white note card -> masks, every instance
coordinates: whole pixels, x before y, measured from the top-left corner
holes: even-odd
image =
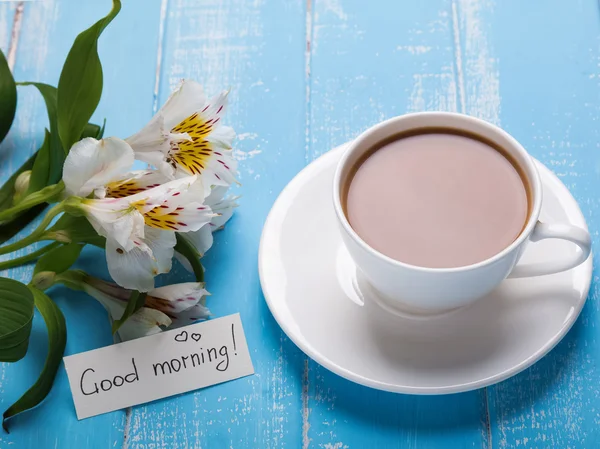
[[[235,314],[103,348],[65,357],[64,361],[74,401],[78,420],[108,412],[144,403],[250,375],[254,372],[239,314]]]

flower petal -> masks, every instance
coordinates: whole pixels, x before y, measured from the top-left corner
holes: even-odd
[[[157,113],[152,118],[139,132],[125,139],[127,143],[131,146],[136,153],[144,153],[151,151],[161,150],[166,154],[169,149],[169,145],[167,136],[168,132],[165,131],[164,118],[161,114]]]
[[[172,317],[172,322],[170,328],[176,328],[188,325],[193,323],[199,320],[203,320],[207,319],[211,316],[211,312],[205,305],[205,301],[206,297],[203,297],[198,304],[186,310],[179,314]]]
[[[158,170],[138,170],[126,174],[118,179],[116,179],[106,185],[106,196],[112,198],[122,198],[136,194],[152,188],[157,187],[170,181],[171,180]]]
[[[201,85],[195,81],[191,80],[183,80],[180,86],[171,94],[169,98],[156,114],[164,117],[164,125],[166,129],[170,130],[187,117],[202,109],[206,104],[206,97],[203,89]]]
[[[229,190],[229,186],[212,186],[210,193],[205,199],[205,203],[210,206],[216,204],[222,200],[225,196]]]
[[[118,333],[122,341],[126,341],[151,335],[162,332],[164,327],[168,327],[172,325],[172,320],[165,314],[158,310],[145,307],[143,307],[136,312],[119,328]]]
[[[230,196],[211,206],[213,213],[219,214],[212,219],[210,224],[213,231],[217,230],[222,228],[228,220],[232,217],[234,210],[239,205],[235,202],[240,196]]]
[[[180,194],[182,195],[173,196],[167,201],[168,205],[174,208],[178,207],[182,205],[187,205],[192,202],[196,203],[200,203],[199,206],[203,206],[205,198],[205,191],[204,184],[201,177],[197,177],[196,181],[188,185],[187,189]]]
[[[231,127],[227,126],[222,126],[213,130],[205,139],[225,149],[232,149],[233,140],[235,139],[236,135],[235,131]]]
[[[137,208],[142,214],[171,200],[177,202],[174,198],[184,193],[193,186],[197,180],[197,176],[189,176],[177,179],[124,198],[126,200]]]
[[[164,205],[167,208],[159,207],[155,208],[144,215],[146,225],[154,228],[182,232],[189,232],[196,231],[211,222],[216,216],[209,207],[201,204],[192,202],[184,205],[179,206],[174,209],[170,210],[168,204]]]
[[[202,140],[209,135],[216,129],[221,126],[221,120],[225,113],[227,102],[228,91],[224,91],[212,98],[201,108],[195,109],[192,113],[185,117],[173,127],[168,128],[173,133],[187,133],[191,139],[196,142]]]
[[[151,290],[146,299],[146,306],[159,310],[170,316],[178,314],[198,304],[201,299],[209,293],[204,289],[204,283],[190,282],[164,286]]]
[[[65,161],[63,169],[63,178],[67,194],[85,197],[98,188],[103,186],[115,177],[130,170],[134,162],[134,152],[127,142],[115,137],[111,137],[101,140],[86,138],[74,144]]]
[[[150,249],[155,259],[157,269],[159,274],[168,273],[172,267],[172,261],[174,253],[174,247],[176,244],[176,237],[174,232],[158,230],[150,227],[146,227],[144,241]]]
[[[173,179],[175,172],[174,167],[166,161],[166,156],[160,151],[148,151],[136,153],[136,158],[141,161],[145,162],[153,166],[170,179]]]
[[[107,239],[106,246],[106,254],[109,272],[115,282],[125,288],[146,292],[154,288],[154,276],[170,271],[176,238],[174,232],[163,231],[151,228],[146,228],[144,241],[136,241],[137,245],[132,249],[127,251],[112,239]]]
[[[171,142],[177,142],[191,139],[187,134],[172,134],[164,127],[164,117],[158,112],[142,130],[126,139],[131,146],[135,153],[136,158],[153,166],[159,170],[167,177],[172,179],[174,174],[174,168],[167,161],[167,155],[171,147]]]
[[[213,241],[212,231],[213,227],[211,226],[204,226],[197,231],[181,234],[181,236],[189,241],[196,249],[201,257],[212,247]]]
[[[89,200],[87,199],[82,201],[81,206],[88,220],[99,234],[107,238],[113,239],[122,247],[126,250],[133,249],[133,239],[144,237],[144,218],[139,212],[130,206],[128,202],[122,199],[105,199]]]
[[[201,175],[204,183],[206,195],[210,194],[210,187],[214,185],[228,186],[235,182],[237,182],[235,176],[237,172],[237,161],[234,159],[232,151],[223,149],[208,141],[204,141],[200,144],[184,142],[179,144],[178,150],[172,150],[172,158],[177,164],[176,176],[179,177],[194,174]]]

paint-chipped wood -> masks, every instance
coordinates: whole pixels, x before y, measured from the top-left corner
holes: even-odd
[[[600,94],[598,80],[600,22],[597,2],[576,1],[565,4],[559,1],[552,1],[534,6],[515,1],[498,2],[492,8],[482,7],[478,12],[482,18],[479,32],[484,33],[489,43],[488,61],[494,60],[501,102],[498,116],[503,127],[515,135],[532,154],[553,170],[568,187],[579,203],[596,246],[600,227],[598,217],[600,190],[600,154],[597,149],[600,138]],[[593,281],[587,303],[579,319],[564,340],[546,357],[523,373],[489,389],[493,448],[506,449],[515,447],[534,448],[600,448],[599,406],[600,402],[600,335],[598,305],[598,248],[595,249]],[[533,13],[539,18],[532,22],[524,18]],[[518,6],[521,14],[513,13]]]
[[[107,133],[126,138],[150,118],[181,78],[191,77],[205,84],[208,93],[231,88],[231,106],[226,120],[239,131],[235,155],[240,160],[241,204],[234,219],[218,237],[206,260],[210,307],[217,316],[240,311],[257,373],[252,377],[80,422],[76,421],[63,371],[45,406],[14,420],[14,433],[0,436],[0,448],[125,448],[129,449],[236,448],[482,448],[594,448],[600,446],[599,414],[598,275],[596,270],[589,300],[580,320],[557,348],[527,371],[498,385],[470,393],[441,397],[412,397],[374,391],[345,381],[305,357],[285,336],[270,315],[260,291],[256,263],[259,234],[268,210],[283,186],[306,164],[380,120],[407,112],[438,109],[468,113],[503,126],[563,180],[580,203],[595,241],[600,231],[597,219],[600,169],[599,14],[597,3],[584,0],[536,2],[488,0],[434,0],[426,2],[389,2],[378,6],[355,0],[128,0],[99,44],[105,68],[105,93],[95,120],[108,116]],[[0,2],[0,46],[9,56],[17,79],[56,82],[62,62],[76,33],[108,11],[110,1],[84,0],[74,9],[67,0]],[[39,145],[46,120],[42,101],[33,89],[19,89],[19,115],[7,141],[0,146],[0,179],[5,179]],[[58,289],[54,294],[69,320],[69,354],[111,343],[103,309],[87,297]],[[45,349],[44,325],[36,318],[30,356],[17,365],[0,365],[0,407],[7,407],[37,377]],[[14,278],[27,281],[31,267],[10,271]],[[184,270],[177,268],[170,279],[187,279]],[[93,268],[93,253],[83,265]]]

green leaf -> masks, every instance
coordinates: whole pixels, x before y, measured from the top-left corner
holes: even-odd
[[[12,124],[15,115],[17,100],[17,96],[16,85],[6,59],[2,51],[0,49],[0,134],[0,141],[1,143],[7,134]]]
[[[59,274],[69,269],[78,258],[84,245],[76,243],[71,243],[66,245],[55,248],[43,255],[38,261],[34,269],[34,275],[40,272],[49,271]]]
[[[45,166],[40,163],[35,165],[32,175],[32,179],[39,178],[44,179],[46,183],[35,189],[33,183],[30,186],[29,193],[33,192],[50,184],[54,184],[60,180],[66,152],[63,148],[58,132],[57,113],[57,89],[50,85],[42,83],[31,82],[19,83],[24,86],[33,86],[37,88],[44,99],[47,110],[50,130],[49,135],[45,137],[50,141],[46,144]],[[42,184],[38,182],[38,185]]]
[[[96,136],[96,139],[101,139],[103,136],[105,131],[106,121],[106,117],[103,121],[102,127],[101,127]]]
[[[204,282],[204,270],[199,260],[200,256],[195,247],[184,237],[178,234],[176,234],[177,243],[174,249],[182,255],[187,258],[191,265],[195,275],[197,282]]]
[[[45,239],[53,240],[65,243],[85,243],[104,248],[106,239],[98,234],[85,217],[77,217],[64,213],[51,228],[46,231],[43,237]]]
[[[32,387],[16,402],[5,411],[3,415],[3,428],[8,433],[7,423],[6,421],[17,414],[30,409],[39,404],[47,396],[51,389],[57,372],[62,360],[66,344],[66,326],[63,314],[53,301],[45,294],[40,290],[30,287],[30,294],[32,294],[35,301],[35,305],[45,321],[48,332],[48,352],[44,366],[38,379]]]
[[[85,126],[81,136],[81,139],[88,137],[91,137],[97,139],[101,139],[104,132],[105,122],[106,124],[106,119],[104,119],[103,126],[98,125],[91,123],[87,123]]]
[[[121,326],[123,324],[136,312],[142,308],[145,302],[146,297],[148,293],[142,293],[138,291],[132,291],[126,307],[121,318],[117,320],[113,321],[112,328],[112,334],[116,333]]]
[[[73,144],[79,140],[87,124],[98,104],[102,93],[103,81],[102,68],[97,49],[98,39],[105,28],[119,12],[121,7],[121,0],[113,0],[113,7],[109,14],[89,28],[78,35],[67,57],[60,76],[58,87],[58,126],[60,138],[67,153]]]
[[[51,164],[50,160],[51,158],[51,146],[50,141],[51,139],[50,134],[46,128],[45,133],[45,137],[42,145],[37,152],[37,156],[33,165],[28,189],[26,195],[40,190],[50,184],[51,184],[49,178],[51,174],[49,168]]]
[[[32,294],[25,285],[17,281],[7,278],[0,278],[0,362],[13,362],[22,358],[25,354],[27,350],[33,316],[33,309],[34,299]]]
[[[15,191],[15,182],[19,175],[25,171],[33,170],[28,193],[32,193],[38,189],[50,185],[60,180],[62,173],[62,165],[64,161],[63,149],[58,134],[56,122],[56,87],[41,83],[18,83],[22,85],[32,85],[39,89],[44,98],[48,112],[50,127],[50,149],[48,149],[47,135],[41,149],[45,154],[36,165],[35,161],[40,154],[40,149],[26,161],[5,183],[0,189],[0,211],[12,208]],[[4,243],[15,235],[30,223],[46,208],[47,204],[43,203],[32,207],[25,211],[13,214],[10,219],[0,223],[0,244]],[[93,124],[89,124],[92,131],[96,133],[96,138],[101,138],[104,128]],[[53,167],[48,170],[49,164],[44,170],[45,160]],[[104,246],[101,240],[92,244]],[[40,167],[34,169],[34,165]],[[46,171],[48,176],[44,176]],[[27,195],[22,195],[22,199]],[[51,131],[56,129],[56,132]]]

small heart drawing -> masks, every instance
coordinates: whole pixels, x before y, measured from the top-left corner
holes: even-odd
[[[191,336],[192,339],[197,342],[201,339],[201,334],[196,333],[192,333]]]
[[[182,332],[176,335],[174,339],[175,341],[180,342],[186,342],[188,339],[188,335],[187,331],[182,331]]]

